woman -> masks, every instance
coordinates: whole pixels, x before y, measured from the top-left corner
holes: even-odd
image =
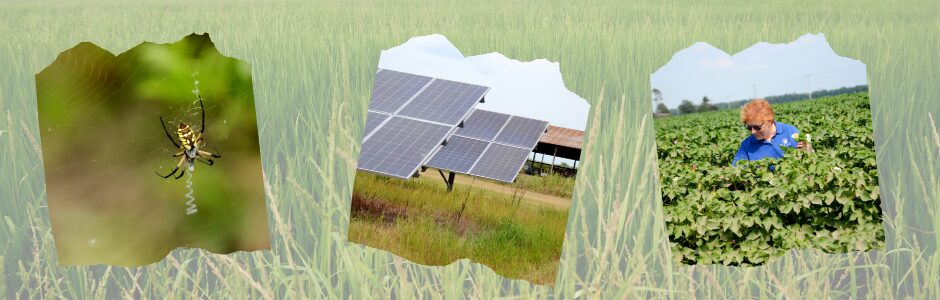
[[[752,134],[743,141],[732,162],[733,167],[739,160],[757,160],[765,158],[784,158],[784,153],[781,147],[791,147],[804,150],[805,144],[794,140],[800,130],[791,125],[775,121],[773,111],[769,103],[763,99],[755,99],[744,105],[741,111],[741,119],[745,127]]]

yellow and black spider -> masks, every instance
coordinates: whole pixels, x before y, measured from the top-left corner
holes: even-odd
[[[166,135],[176,148],[181,150],[172,157],[177,157],[182,156],[175,168],[168,174],[164,176],[155,171],[157,175],[163,178],[168,178],[179,170],[179,174],[175,179],[179,179],[185,174],[185,170],[180,169],[184,162],[188,163],[186,167],[192,171],[194,163],[197,160],[210,166],[214,164],[212,158],[221,158],[221,156],[199,149],[204,146],[203,134],[205,129],[205,113],[201,96],[197,96],[199,100],[202,117],[202,126],[198,133],[193,131],[192,127],[182,121],[177,128],[177,135],[179,140],[179,144],[174,140],[166,128],[164,121],[160,115],[160,121]],[[201,158],[205,159],[205,161],[200,159]]]

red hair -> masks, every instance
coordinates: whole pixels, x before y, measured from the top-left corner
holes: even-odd
[[[768,101],[761,99],[755,99],[744,105],[741,110],[741,121],[748,124],[762,122],[774,121],[774,112]]]

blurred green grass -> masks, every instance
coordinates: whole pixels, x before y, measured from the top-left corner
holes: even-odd
[[[574,187],[576,182],[574,177],[568,177],[556,173],[543,176],[537,176],[520,173],[517,177],[515,182],[511,184],[504,184],[508,186],[519,185],[528,190],[535,191],[541,193],[552,195],[564,198],[571,198]]]
[[[551,284],[555,278],[565,230],[567,210],[535,205],[527,200],[518,201],[508,194],[489,190],[475,185],[456,184],[454,192],[447,192],[442,183],[434,181],[390,179],[358,171],[354,188],[353,207],[360,207],[352,211],[349,241],[387,250],[418,263],[433,265],[446,265],[460,258],[466,258],[483,263],[493,268],[496,273],[512,278],[524,279],[541,284]],[[386,220],[372,216],[379,213],[368,210],[369,208],[399,214]]]
[[[523,279],[539,284],[553,284],[556,275],[565,231],[567,210],[536,205],[525,199],[520,201],[510,194],[494,191],[472,184],[455,184],[454,192],[448,192],[441,181],[393,179],[358,171],[353,194],[349,241],[388,251],[417,263],[429,265],[446,265],[460,258],[466,258],[489,266],[498,274],[515,279]]]
[[[4,3],[0,9],[0,69],[0,170],[0,214],[12,222],[0,222],[0,260],[6,276],[2,287],[7,298],[88,298],[93,297],[206,298],[421,298],[551,298],[846,298],[850,297],[930,299],[940,297],[938,241],[940,198],[940,143],[933,133],[940,113],[940,59],[932,50],[939,44],[940,4],[933,0],[899,3],[875,1],[714,2],[654,1],[624,2],[599,0],[576,3],[531,1],[433,2],[333,2],[266,4],[239,2],[192,2],[130,3],[107,1],[88,3]],[[33,75],[51,62],[58,53],[86,40],[120,53],[143,41],[172,42],[191,32],[210,32],[220,52],[249,61],[254,81],[273,250],[224,256],[196,250],[178,250],[161,262],[143,268],[57,267],[48,215],[38,139]],[[703,40],[732,54],[759,42],[789,42],[808,32],[822,32],[838,54],[863,61],[868,69],[887,242],[887,251],[830,255],[814,251],[793,251],[774,263],[756,268],[708,266],[685,267],[673,264],[662,217],[652,128],[649,76],[677,51]],[[467,56],[496,51],[520,61],[542,58],[560,62],[566,86],[590,102],[592,109],[585,138],[585,160],[581,161],[556,286],[551,289],[518,280],[506,280],[484,266],[463,260],[443,268],[410,264],[388,253],[346,242],[350,202],[359,142],[380,51],[401,44],[411,36],[442,33]]]

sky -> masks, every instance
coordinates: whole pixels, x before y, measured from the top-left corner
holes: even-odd
[[[581,130],[586,126],[589,108],[589,104],[583,99],[567,89],[562,80],[559,63],[541,59],[526,62],[510,59],[496,52],[466,57],[442,35],[436,34],[427,36],[415,37],[398,46],[382,51],[378,66],[381,68],[486,86],[492,88],[485,97],[486,103],[477,104],[476,108],[548,121],[551,125]]]
[[[755,97],[763,97],[793,93],[805,93],[810,90],[832,89],[867,84],[865,65],[860,61],[839,56],[830,47],[823,34],[806,34],[787,44],[774,44],[759,42],[733,56],[704,42],[698,42],[674,54],[671,60],[664,66],[651,75],[652,88],[660,89],[666,105],[670,108],[676,108],[684,98],[698,104],[705,95],[714,103],[751,99]]]

